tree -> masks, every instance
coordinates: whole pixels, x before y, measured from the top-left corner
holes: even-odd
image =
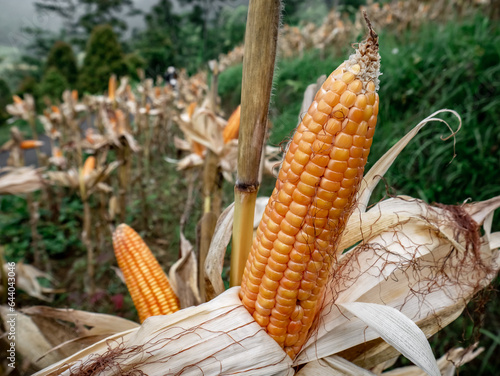
[[[46,72],[43,78],[38,87],[38,98],[47,97],[54,101],[60,101],[62,94],[65,90],[69,88],[68,82],[62,73],[57,69],[51,66]]]
[[[50,69],[56,69],[66,80],[70,85],[76,84],[78,72],[77,71],[77,64],[75,56],[71,47],[68,43],[61,41],[57,41],[52,47],[49,53],[47,60],[46,67],[46,72]]]
[[[179,33],[181,26],[181,17],[173,13],[170,0],[160,0],[145,17],[146,26],[145,30],[135,34],[135,44],[136,48],[146,61],[148,76],[162,75],[168,66],[174,66],[181,62],[178,57],[180,44]]]
[[[123,20],[124,16],[138,14],[141,12],[133,7],[133,0],[37,0],[35,4],[37,11],[41,13],[45,12],[54,14],[62,18],[64,23],[65,28],[74,42],[83,47],[88,36],[96,26],[103,24],[111,25],[116,32],[122,32],[128,29],[126,22]]]
[[[122,48],[115,33],[110,25],[101,25],[94,28],[86,47],[86,53],[81,71],[79,76],[78,83],[81,90],[93,93],[101,92],[106,89],[109,78],[112,74],[123,75],[127,74],[127,67],[124,58]]]
[[[145,17],[146,30],[134,33],[134,46],[145,59],[147,63],[146,75],[153,77],[159,74],[163,74],[167,67],[171,65],[186,68],[190,74],[195,72],[210,59],[215,59],[220,54],[228,51],[243,40],[247,10],[244,6],[234,8],[229,5],[235,0],[228,0],[209,2],[202,0],[178,0],[182,4],[191,6],[191,11],[181,15],[174,13],[171,0],[160,0]]]

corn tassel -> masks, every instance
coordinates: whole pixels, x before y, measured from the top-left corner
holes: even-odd
[[[377,92],[379,69],[378,38],[370,26],[370,37],[358,46],[358,50],[332,73],[321,87],[308,111],[304,116],[290,144],[281,168],[275,188],[267,206],[253,243],[243,276],[240,297],[243,303],[254,318],[285,350],[293,360],[307,339],[314,319],[320,308],[325,285],[337,252],[336,245],[355,204],[355,199],[370,149],[377,119],[379,100]]]
[[[232,140],[232,139],[236,139],[238,138],[240,123],[241,105],[239,105],[234,112],[233,112],[228,120],[227,124],[223,131],[223,140],[225,144]]]
[[[113,235],[113,245],[118,264],[123,273],[126,284],[138,313],[139,317],[141,323],[149,317],[153,316],[170,314],[179,310],[179,303],[177,297],[171,287],[166,275],[150,250],[143,240],[132,228],[125,224],[121,224],[115,231]]]

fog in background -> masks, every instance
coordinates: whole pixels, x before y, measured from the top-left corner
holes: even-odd
[[[38,27],[56,32],[62,25],[62,19],[53,14],[47,15],[38,15],[34,6],[35,1],[29,0],[0,0],[0,45],[8,47],[14,47],[19,43],[23,43],[23,37],[22,28],[29,27],[35,28]],[[135,7],[142,10],[144,12],[148,12],[152,6],[156,4],[159,0],[134,0]],[[127,18],[130,32],[133,28],[144,26],[144,19],[142,15]],[[176,0],[171,0],[175,10],[181,10]]]

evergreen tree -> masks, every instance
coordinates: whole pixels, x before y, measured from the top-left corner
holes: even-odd
[[[98,93],[104,91],[107,86],[109,78],[112,74],[123,75],[127,74],[127,69],[122,48],[115,33],[110,25],[101,25],[94,28],[86,47],[86,53],[79,77],[78,81],[80,89],[91,93]]]
[[[77,63],[73,51],[71,47],[68,43],[61,41],[57,41],[52,47],[48,56],[46,66],[46,71],[52,68],[55,69],[62,74],[66,80],[70,85],[74,85],[77,81]]]
[[[38,86],[37,91],[38,97],[42,98],[46,96],[52,100],[57,102],[61,100],[62,94],[65,90],[69,88],[69,84],[64,76],[57,68],[51,67],[45,73],[42,80]]]

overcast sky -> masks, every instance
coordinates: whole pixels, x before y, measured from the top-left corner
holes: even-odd
[[[55,31],[59,29],[61,25],[61,21],[59,17],[52,15],[44,16],[40,17],[35,11],[34,0],[0,0],[0,45],[11,46],[22,41],[23,37],[20,31],[23,27],[38,27]],[[159,1],[157,0],[134,0],[136,7],[146,12],[155,4]],[[132,17],[129,21],[130,28],[138,27],[143,25],[143,16]],[[177,3],[173,0],[172,3]]]

